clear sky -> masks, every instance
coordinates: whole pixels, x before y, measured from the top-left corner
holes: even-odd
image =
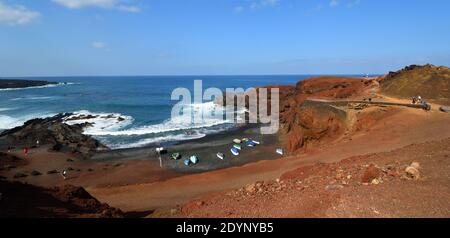
[[[227,74],[345,74],[384,73],[390,70],[396,70],[406,65],[427,63],[450,66],[450,1],[446,0],[242,0],[0,0],[0,76],[61,76],[84,75],[169,75],[192,74],[196,75]]]

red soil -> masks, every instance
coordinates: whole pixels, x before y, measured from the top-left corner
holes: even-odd
[[[283,174],[280,180],[253,183],[237,190],[209,195],[188,203],[180,208],[178,213],[172,217],[450,217],[450,183],[449,179],[450,173],[450,139],[410,145],[393,151],[353,157],[334,164],[320,164],[300,168]],[[420,163],[422,179],[418,180],[413,180],[407,177],[403,170],[414,161]],[[377,179],[379,184],[362,183],[361,178],[363,181]]]

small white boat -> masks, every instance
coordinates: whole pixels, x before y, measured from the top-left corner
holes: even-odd
[[[191,156],[189,160],[190,160],[193,165],[194,163],[194,165],[198,163],[199,161],[197,156],[193,155],[194,156]]]
[[[222,160],[226,159],[225,158],[225,155],[222,153],[217,153],[217,157]]]
[[[283,149],[279,148],[280,149],[276,149],[276,153],[281,154],[279,155],[284,155],[284,153]]]
[[[238,156],[239,154],[238,148],[237,150],[235,147],[232,147],[230,150],[233,155]]]

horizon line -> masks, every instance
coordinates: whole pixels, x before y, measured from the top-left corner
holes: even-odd
[[[44,77],[53,78],[62,78],[67,77],[65,78],[76,77],[191,77],[196,76],[200,77],[205,76],[205,77],[218,76],[357,76],[361,75],[378,76],[386,74],[387,73],[367,73],[369,74],[363,73],[359,74],[353,73],[323,74],[319,74],[313,73],[315,74],[159,74],[125,75],[64,75],[66,76],[58,75],[36,76],[0,76],[0,80],[11,79],[16,79],[39,78],[46,78]]]

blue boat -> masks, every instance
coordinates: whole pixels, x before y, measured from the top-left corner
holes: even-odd
[[[239,154],[239,150],[237,148],[233,147],[231,149],[231,153],[236,156],[240,155]]]
[[[245,144],[250,147],[253,147],[257,145],[252,141],[247,141]]]

